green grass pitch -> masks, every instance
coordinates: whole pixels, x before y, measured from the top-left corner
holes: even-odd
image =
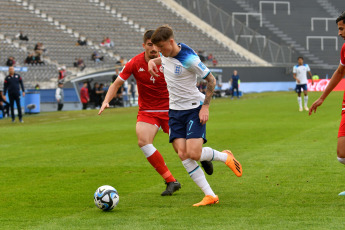
[[[166,188],[162,179],[149,164],[138,147],[135,132],[137,108],[119,108],[106,110],[102,116],[97,116],[97,110],[42,113],[24,116],[24,124],[17,123],[12,124],[9,118],[0,121],[0,229],[174,229],[320,229],[343,229],[345,225],[345,198],[337,194],[345,189],[345,168],[336,160],[336,143],[341,110],[342,92],[333,92],[313,116],[309,117],[306,112],[298,112],[296,93],[291,92],[277,92],[273,93],[249,94],[237,101],[226,98],[212,100],[210,110],[210,119],[207,124],[207,145],[218,150],[231,149],[237,158],[242,164],[244,172],[242,177],[238,178],[222,162],[214,162],[215,173],[207,178],[211,186],[220,199],[220,204],[206,207],[191,207],[203,198],[203,194],[190,178],[168,142],[168,135],[160,131],[153,144],[162,154],[171,172],[182,183],[182,189],[170,197],[161,197],[160,193]],[[120,197],[119,205],[113,211],[103,212],[93,204],[93,194],[98,187],[107,184],[113,186],[118,190]],[[310,92],[309,97],[309,105],[321,94]]]

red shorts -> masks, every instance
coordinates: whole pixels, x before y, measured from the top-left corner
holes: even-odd
[[[165,133],[169,133],[169,126],[168,121],[169,123],[169,118],[168,111],[166,112],[151,112],[139,111],[137,117],[137,122],[143,122],[151,124],[156,126],[159,128],[161,127],[162,129]]]
[[[338,133],[338,137],[342,137],[345,136],[345,112],[344,114],[343,112],[342,117],[340,124]]]

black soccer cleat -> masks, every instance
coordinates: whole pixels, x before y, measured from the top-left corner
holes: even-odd
[[[204,169],[204,170],[208,175],[212,175],[213,173],[213,163],[210,161],[201,161],[201,164]]]
[[[171,196],[174,192],[178,191],[181,187],[181,185],[177,180],[174,182],[168,182],[170,183],[165,182],[167,186],[165,191],[162,192],[161,196]]]

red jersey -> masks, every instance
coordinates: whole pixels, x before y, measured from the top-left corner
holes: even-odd
[[[344,66],[345,68],[345,43],[344,43],[341,50],[340,55],[340,64]],[[342,115],[344,115],[345,113],[345,90],[344,93],[342,107]]]
[[[86,88],[82,87],[80,92],[80,96],[81,102],[85,104],[86,103],[88,103],[89,99],[89,97],[88,88]]]
[[[139,98],[138,97],[139,111],[157,112],[164,111],[169,111],[169,94],[167,89],[167,85],[164,78],[162,66],[157,66],[159,70],[159,77],[152,76],[148,71],[148,64],[145,59],[145,52],[143,52],[134,57],[126,63],[119,75],[120,78],[125,81],[133,74],[137,82]]]

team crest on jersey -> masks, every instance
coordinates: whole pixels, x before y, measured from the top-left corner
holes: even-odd
[[[182,69],[184,68],[180,65],[175,65],[175,72],[173,72],[177,75],[181,75],[182,73]]]
[[[198,65],[203,72],[206,68],[206,67],[201,61]]]
[[[163,72],[163,66],[160,66],[159,70],[162,74]]]

